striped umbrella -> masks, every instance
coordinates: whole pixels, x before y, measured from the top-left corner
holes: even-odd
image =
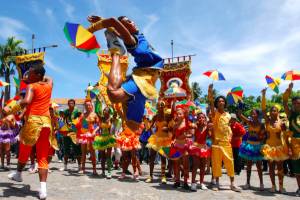
[[[279,92],[279,88],[280,80],[279,78],[275,78],[268,75],[266,75],[265,78],[267,83],[269,87],[270,88],[276,93],[278,94]]]
[[[242,101],[243,95],[243,89],[240,86],[232,88],[230,92],[228,93],[226,98],[228,103],[230,104],[228,105],[232,105],[239,102],[240,101]]]
[[[216,70],[210,70],[208,71],[203,73],[203,75],[209,76],[208,77],[213,79],[214,80],[225,80],[225,78],[222,73]]]
[[[286,80],[292,80],[290,81],[296,80],[300,80],[300,71],[290,70],[292,71],[288,71],[284,73],[281,77],[281,79]]]

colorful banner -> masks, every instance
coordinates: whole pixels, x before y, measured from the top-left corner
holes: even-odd
[[[97,86],[100,92],[99,96],[100,96],[101,99],[103,99],[106,105],[112,105],[107,95],[108,73],[109,74],[112,62],[112,59],[110,55],[108,54],[97,54],[98,56],[98,66],[100,70],[101,74],[100,79]],[[124,81],[126,78],[126,74],[128,67],[128,56],[121,56],[120,59],[121,66],[123,74],[122,74]]]
[[[20,80],[21,79],[22,79],[24,74],[25,74],[27,70],[28,72],[29,66],[28,64],[32,61],[40,60],[44,62],[44,52],[40,52],[40,53],[29,54],[18,56],[16,56],[16,64]]]
[[[191,96],[191,90],[189,86],[189,78],[191,73],[190,64],[191,66],[191,61],[189,60],[187,61],[183,61],[172,63],[166,63],[160,75],[161,85],[160,93],[160,97],[163,98],[166,103],[167,106],[169,106],[171,102],[174,98],[181,100],[188,98]]]

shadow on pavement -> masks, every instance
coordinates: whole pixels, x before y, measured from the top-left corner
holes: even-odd
[[[9,183],[5,182],[7,183],[0,183],[0,188],[3,188],[3,195],[1,196],[0,197],[21,197],[25,198],[28,196],[32,197],[36,197],[38,196],[38,192],[37,191],[33,191],[30,189],[30,185],[26,184],[19,184]]]

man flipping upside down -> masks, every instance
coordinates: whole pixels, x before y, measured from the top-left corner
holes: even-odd
[[[117,19],[111,18],[104,19],[97,16],[89,16],[88,21],[92,23],[88,30],[93,33],[94,32],[106,28],[105,34],[107,41],[108,48],[112,57],[112,64],[108,79],[107,93],[112,103],[116,103],[121,102],[125,108],[126,122],[127,127],[133,131],[137,131],[142,120],[146,99],[152,99],[157,98],[158,94],[155,85],[159,72],[163,67],[163,60],[154,50],[137,27],[134,22],[129,19],[125,16],[122,16]],[[128,52],[133,56],[136,64],[131,75],[123,82],[121,65],[120,64],[120,56],[125,54],[126,51],[122,43],[118,38],[122,39]]]

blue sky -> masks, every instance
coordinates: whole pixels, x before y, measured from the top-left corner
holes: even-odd
[[[125,15],[133,19],[155,48],[164,57],[171,57],[170,41],[174,39],[174,56],[193,54],[197,54],[192,61],[192,73],[190,82],[197,81],[205,91],[211,80],[201,74],[210,69],[217,69],[222,72],[227,80],[226,82],[215,82],[215,88],[225,95],[230,88],[239,85],[243,87],[246,95],[258,95],[261,89],[266,86],[264,77],[268,74],[279,78],[282,73],[291,69],[300,70],[300,29],[299,25],[300,17],[300,0],[274,0],[270,1],[250,0],[155,0],[148,1],[132,0],[81,0],[71,1],[63,0],[23,1],[11,0],[1,2],[0,13],[0,43],[4,42],[8,36],[14,36],[24,41],[24,48],[31,48],[31,33],[36,34],[35,47],[53,44],[57,44],[59,48],[49,49],[46,53],[46,65],[47,73],[53,77],[55,82],[53,97],[84,97],[84,90],[90,82],[94,83],[99,79],[100,73],[97,67],[97,59],[95,55],[90,56],[71,48],[63,34],[63,27],[65,22],[76,22],[88,27],[86,17],[91,14],[107,17]],[[95,35],[102,47],[107,48],[102,31]],[[288,82],[284,81],[280,86],[282,92],[287,86]],[[300,81],[294,83],[294,89],[300,89]],[[270,90],[268,94],[274,94]]]

